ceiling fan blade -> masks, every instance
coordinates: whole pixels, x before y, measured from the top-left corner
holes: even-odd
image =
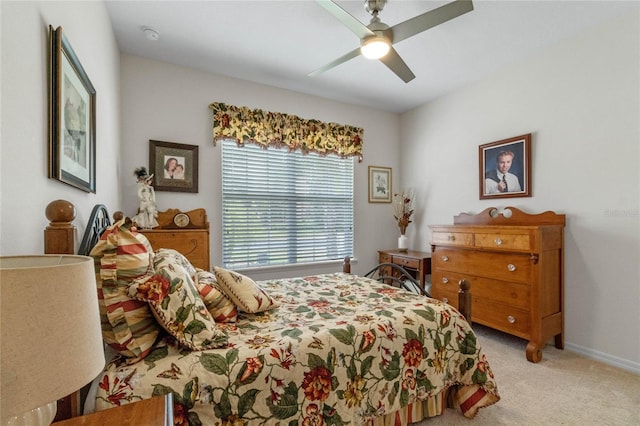
[[[407,83],[415,78],[415,76],[397,52],[392,46],[389,51],[384,57],[380,58],[381,63],[382,62],[406,83]]]
[[[357,48],[349,52],[337,59],[328,64],[325,65],[315,70],[308,75],[312,77],[316,76],[334,67],[343,63],[360,55],[360,48]]]
[[[471,0],[457,0],[395,25],[391,28],[393,32],[393,42],[397,43],[405,39],[473,10],[473,5]]]
[[[316,0],[317,3],[337,18],[357,36],[361,39],[369,36],[376,35],[369,28],[339,6],[331,0]]]

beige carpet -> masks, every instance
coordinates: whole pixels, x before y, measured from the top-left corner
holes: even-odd
[[[447,409],[443,416],[426,420],[416,424],[422,426],[449,425],[640,425],[640,376],[585,358],[566,350],[559,350],[550,344],[543,350],[543,360],[536,364],[528,362],[525,355],[526,341],[479,325],[473,325],[494,373],[501,400],[492,406],[481,409],[473,420],[464,418],[459,411]]]

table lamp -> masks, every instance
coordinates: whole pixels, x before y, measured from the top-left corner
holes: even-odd
[[[50,424],[55,417],[57,400],[78,390],[95,378],[105,366],[93,259],[86,256],[64,255],[39,255],[0,257],[0,417],[3,425]]]

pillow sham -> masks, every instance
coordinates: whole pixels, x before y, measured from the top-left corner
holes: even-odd
[[[159,268],[171,264],[178,264],[182,266],[190,277],[194,278],[196,273],[196,269],[184,255],[174,249],[161,248],[155,251],[153,260],[154,268]]]
[[[183,266],[179,264],[168,264],[157,268],[154,275],[135,280],[129,288],[129,295],[138,300],[148,302],[154,315],[166,331],[170,333],[177,341],[179,345],[194,350],[199,350],[226,347],[228,343],[228,336],[217,328],[214,320],[200,297],[193,281]]]
[[[131,229],[131,220],[124,218],[108,228],[89,254],[95,261],[97,290],[103,340],[112,348],[124,356],[130,358],[129,362],[135,362],[145,357],[150,351],[162,329],[156,321],[146,303],[131,298],[128,293],[128,287],[134,279],[152,273],[153,250],[147,238],[142,234]]]
[[[232,322],[236,322],[238,313],[237,307],[224,293],[219,286],[213,273],[197,268],[196,270],[195,281],[196,287],[207,309],[215,321],[221,323]]]
[[[218,283],[223,292],[237,305],[240,310],[249,313],[254,313],[263,312],[278,307],[280,303],[269,295],[250,278],[233,271],[218,267],[214,267],[214,272]]]

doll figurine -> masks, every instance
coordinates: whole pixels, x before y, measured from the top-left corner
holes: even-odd
[[[140,205],[137,213],[133,218],[133,220],[139,229],[151,229],[159,225],[156,218],[158,216],[154,189],[152,185],[153,174],[149,176],[145,167],[140,167],[135,169],[134,174],[137,178],[137,183],[138,187],[137,191],[140,201]]]

